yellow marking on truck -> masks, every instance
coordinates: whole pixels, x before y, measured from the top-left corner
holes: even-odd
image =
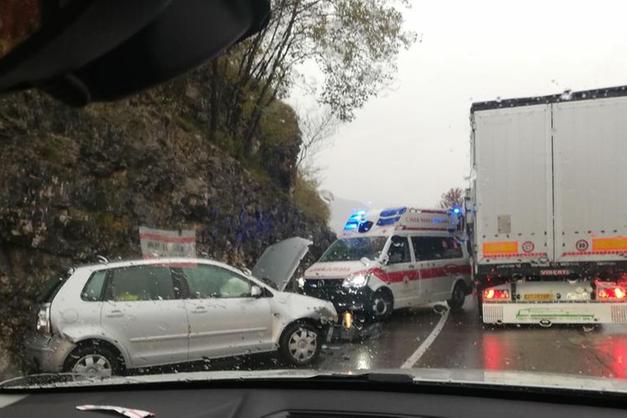
[[[523,300],[528,301],[550,301],[554,299],[554,298],[553,294],[549,293],[529,293],[523,295]]]
[[[593,251],[616,250],[627,250],[627,237],[623,236],[618,237],[596,238],[592,238],[592,247]]]
[[[483,252],[484,256],[506,254],[514,254],[518,253],[518,241],[500,241],[496,242],[483,242]]]

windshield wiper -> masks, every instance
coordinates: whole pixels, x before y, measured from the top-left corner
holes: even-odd
[[[331,381],[358,382],[378,384],[382,383],[385,384],[416,384],[414,377],[408,373],[392,373],[376,372],[378,373],[348,374],[322,374],[310,378],[311,380],[322,381]]]

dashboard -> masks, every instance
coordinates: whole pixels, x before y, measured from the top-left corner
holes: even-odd
[[[470,418],[563,417],[626,417],[627,401],[618,397],[591,397],[517,390],[496,390],[492,388],[471,388],[439,386],[418,386],[409,390],[400,385],[347,384],[334,382],[329,384],[313,382],[303,384],[291,382],[251,383],[242,381],[224,385],[179,385],[166,388],[156,387],[126,387],[62,390],[44,393],[0,393],[0,417],[15,418],[65,418],[76,417],[85,418],[112,417],[111,412],[81,411],[75,407],[87,404],[116,406],[150,411],[157,417],[184,417],[188,418],[221,417],[304,418],[375,417],[466,417]]]

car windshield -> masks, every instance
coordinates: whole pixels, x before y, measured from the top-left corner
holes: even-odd
[[[324,253],[320,258],[320,262],[355,261],[365,258],[372,260],[377,260],[380,256],[384,246],[387,241],[388,237],[360,237],[356,238],[344,238],[336,240]]]
[[[353,375],[363,372],[409,374],[418,381],[442,372],[445,381],[483,381],[520,387],[564,385],[586,388],[592,377],[606,383],[605,391],[627,383],[627,1],[545,1],[289,0],[179,1],[116,2],[115,11],[99,12],[109,1],[0,0],[0,381],[31,375],[119,378],[126,383],[171,374],[238,376],[278,372]]]

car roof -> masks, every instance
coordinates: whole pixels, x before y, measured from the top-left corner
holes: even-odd
[[[74,268],[75,271],[82,270],[86,270],[93,271],[111,269],[128,267],[133,266],[151,265],[172,264],[199,264],[212,265],[224,268],[241,273],[241,271],[235,267],[215,260],[204,258],[167,257],[162,258],[134,259],[124,260],[120,261],[96,263],[78,266]]]

